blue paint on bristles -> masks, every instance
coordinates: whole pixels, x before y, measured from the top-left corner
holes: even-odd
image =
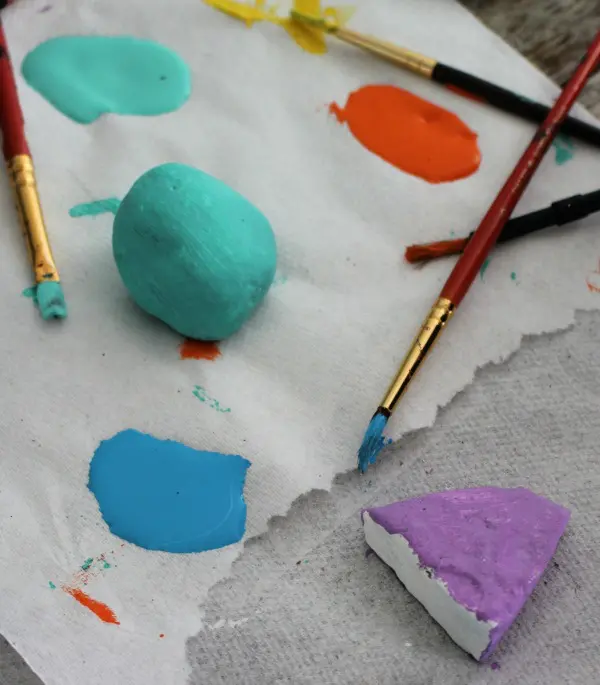
[[[36,295],[36,301],[42,317],[45,321],[52,318],[67,318],[67,308],[62,288],[60,282],[52,281],[45,281],[37,284]]]
[[[385,445],[391,443],[383,435],[383,431],[387,423],[389,417],[380,411],[377,411],[371,420],[364,436],[363,441],[358,453],[358,470],[363,473],[368,469],[369,464],[375,463],[377,457]]]

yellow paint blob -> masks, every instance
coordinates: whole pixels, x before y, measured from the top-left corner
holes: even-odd
[[[255,0],[252,4],[235,0],[202,0],[208,5],[235,18],[244,21],[249,28],[257,21],[266,21],[281,26],[301,49],[313,54],[322,54],[327,52],[324,30],[295,20],[289,17],[282,18],[277,15],[275,6],[266,6],[266,0]],[[320,0],[294,0],[293,9],[297,12],[309,16],[314,19],[325,18],[325,14],[321,9]],[[333,18],[339,26],[345,24],[353,14],[355,8],[347,7],[329,7],[326,11],[328,19]]]

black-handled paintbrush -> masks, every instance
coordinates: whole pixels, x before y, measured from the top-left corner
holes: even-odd
[[[350,30],[340,25],[334,12],[329,12],[325,9],[323,16],[315,16],[292,10],[289,16],[294,20],[320,29],[347,43],[363,49],[391,62],[395,65],[443,85],[449,89],[501,110],[538,124],[544,121],[551,108],[483,79],[445,64],[421,54],[379,39]],[[600,148],[600,129],[569,115],[561,126],[561,133],[566,134]]]

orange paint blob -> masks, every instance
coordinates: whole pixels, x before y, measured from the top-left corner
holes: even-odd
[[[180,355],[181,359],[199,359],[214,360],[222,355],[216,342],[210,342],[190,339],[186,339],[180,346]]]
[[[477,142],[477,134],[470,129],[454,114],[404,90],[390,85],[367,85],[351,93],[343,109],[333,102],[328,109],[340,123],[346,123],[354,137],[366,148],[389,163],[405,172],[423,179],[431,183],[439,183],[457,180],[473,174],[480,165],[481,157]]]
[[[75,588],[63,587],[64,591],[66,592],[82,605],[91,611],[101,620],[106,623],[120,625],[120,623],[113,611],[105,604],[94,599],[79,589]]]
[[[159,638],[164,638],[165,636],[164,632],[163,634],[162,632],[160,635],[159,633]]]

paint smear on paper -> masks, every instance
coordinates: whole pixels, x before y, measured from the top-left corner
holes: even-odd
[[[221,353],[217,343],[213,342],[190,339],[186,339],[181,344],[179,350],[181,359],[203,359],[213,361],[219,357]]]
[[[511,279],[511,280],[515,281],[517,280],[517,276],[516,272],[512,271],[510,275]]]
[[[91,611],[101,620],[106,623],[121,625],[115,614],[107,605],[94,599],[78,588],[63,587],[64,591],[71,596],[83,606],[87,608]]]
[[[232,409],[223,407],[218,400],[210,396],[202,386],[196,385],[193,391],[193,395],[202,402],[205,403],[213,409],[221,413],[230,413]]]
[[[191,92],[190,72],[186,64],[175,52],[157,42],[125,36],[66,36],[53,38],[39,45],[24,58],[21,71],[27,83],[63,114],[79,123],[89,124],[106,112],[124,115],[158,115],[176,110],[185,103]]]
[[[575,145],[573,140],[569,136],[562,134],[558,134],[552,144],[555,152],[555,161],[557,165],[562,165],[571,160],[574,155]]]
[[[267,6],[265,0],[256,0],[252,3],[242,2],[234,0],[203,0],[206,4],[228,15],[245,22],[249,28],[256,22],[266,21],[282,27],[300,48],[312,54],[324,54],[327,50],[324,31],[287,17],[277,16],[277,7],[273,5]],[[312,17],[325,18],[325,14],[321,9],[320,0],[294,0],[293,9],[297,11]],[[326,12],[328,18],[335,21],[338,26],[343,26],[351,17],[355,10],[353,7],[344,6],[338,7],[327,7]]]
[[[200,451],[172,440],[164,440],[130,429],[121,432],[100,444],[91,461],[88,487],[97,499],[102,516],[113,534],[146,549],[178,553],[200,552],[223,547],[239,541],[245,532],[246,507],[243,497],[246,472],[251,463],[240,456]]]
[[[56,585],[51,581],[48,581],[48,584],[49,588],[53,590],[56,589]]]
[[[484,275],[491,261],[491,258],[486,258],[483,263],[480,269],[480,277],[483,281]]]
[[[432,183],[442,183],[468,177],[479,168],[481,157],[477,142],[477,135],[454,114],[393,85],[369,85],[352,92],[343,108],[333,102],[328,108],[340,123],[346,123],[352,134],[363,146],[389,163],[403,171]]]
[[[111,213],[116,216],[120,203],[120,198],[113,197],[86,203],[77,204],[69,210],[69,214],[71,217],[76,218],[87,216],[95,216],[106,213]]]
[[[586,284],[589,291],[595,293],[600,293],[600,260],[597,267],[597,268],[588,275],[586,279]]]

